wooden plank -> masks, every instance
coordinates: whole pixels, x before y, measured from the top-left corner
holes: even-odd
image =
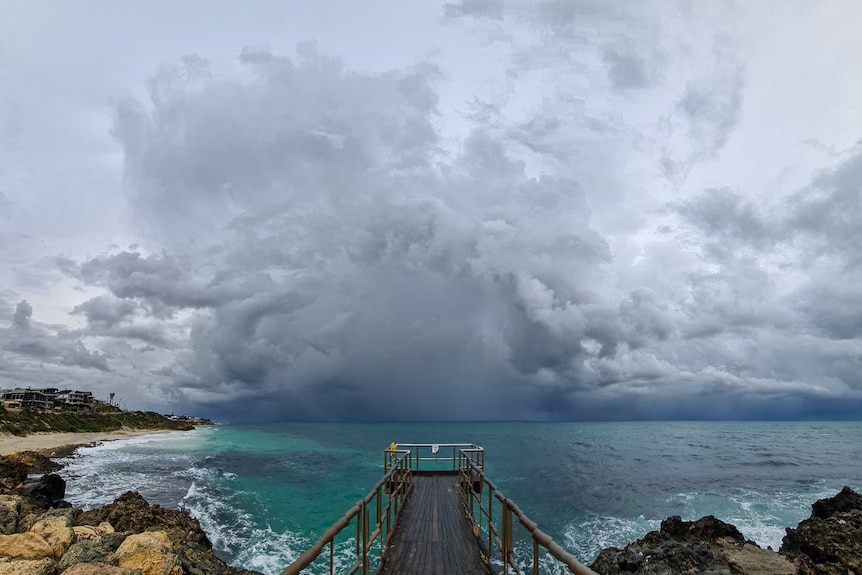
[[[397,520],[390,545],[385,551],[378,574],[383,575],[493,575],[482,559],[481,549],[474,535],[459,498],[458,475],[423,476],[418,475],[413,478],[413,490]]]

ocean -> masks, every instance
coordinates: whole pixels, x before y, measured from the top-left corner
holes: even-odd
[[[108,503],[127,490],[137,490],[152,504],[184,509],[199,519],[220,557],[230,564],[276,575],[371,489],[381,476],[383,451],[391,443],[473,443],[486,448],[486,472],[490,479],[551,537],[588,565],[604,546],[622,546],[659,527],[661,520],[673,514],[690,521],[709,514],[736,525],[747,538],[777,550],[786,529],[809,516],[811,502],[835,494],[845,485],[862,491],[862,423],[643,422],[589,423],[479,422],[359,424],[297,423],[204,426],[192,432],[155,434],[80,449],[60,473],[67,481],[67,501],[88,509]]]

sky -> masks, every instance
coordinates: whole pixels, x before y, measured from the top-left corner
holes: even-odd
[[[0,387],[89,389],[101,400],[113,392],[124,407],[243,421],[755,419],[862,419],[862,35],[857,33],[862,7],[856,0],[667,1],[537,0],[238,2],[0,0]]]

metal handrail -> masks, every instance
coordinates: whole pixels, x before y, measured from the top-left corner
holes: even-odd
[[[532,537],[532,575],[539,575],[539,547],[545,548],[552,557],[567,567],[570,572],[576,575],[597,575],[594,571],[579,562],[576,558],[561,547],[549,536],[540,530],[535,522],[529,519],[517,505],[509,499],[486,477],[482,468],[475,464],[470,454],[462,452],[461,463],[459,468],[461,489],[466,511],[478,536],[482,526],[481,518],[477,522],[474,510],[474,502],[478,503],[478,512],[485,518],[488,536],[487,550],[487,563],[490,567],[492,559],[492,550],[495,545],[500,554],[503,566],[503,575],[508,575],[510,566],[517,575],[522,572],[513,557],[514,549],[512,527],[512,514]],[[502,524],[499,530],[493,523],[493,498],[497,499],[502,507]],[[481,483],[488,485],[488,498],[487,507],[483,506]]]
[[[465,443],[443,443],[439,444],[427,443],[395,443],[396,450],[411,450],[411,467],[414,472],[428,471],[427,467],[423,469],[423,464],[433,462],[437,467],[433,470],[444,471],[438,465],[451,463],[451,472],[457,475],[459,462],[463,450],[473,454],[473,459],[480,468],[484,468],[484,449],[473,444]],[[384,453],[384,470],[388,470],[391,448]]]
[[[323,534],[314,545],[304,552],[282,571],[280,575],[297,575],[317,559],[325,547],[329,544],[329,574],[334,575],[335,538],[356,518],[356,540],[355,551],[356,559],[347,573],[351,575],[360,571],[364,575],[369,573],[369,553],[381,538],[380,553],[388,545],[394,525],[394,521],[412,487],[411,452],[406,450],[395,450],[390,452],[391,459],[384,475],[367,495],[350,509]],[[371,515],[370,508],[374,503],[374,530],[370,532],[371,526]],[[388,496],[385,507],[382,502],[384,495]]]

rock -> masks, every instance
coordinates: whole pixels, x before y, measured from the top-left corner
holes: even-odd
[[[103,564],[93,563],[83,563],[74,566],[62,571],[61,575],[138,575],[138,571]]]
[[[15,557],[25,559],[33,559],[54,558],[54,550],[42,536],[31,532],[26,533],[7,535],[0,535],[0,556],[11,557]]]
[[[260,575],[255,572],[229,566],[212,553],[212,544],[200,526],[199,522],[183,511],[165,509],[157,505],[151,505],[136,492],[126,492],[115,501],[99,509],[83,512],[77,520],[77,525],[99,525],[104,522],[121,532],[139,533],[146,531],[162,531],[166,533],[185,575]]]
[[[0,456],[0,487],[10,490],[15,489],[26,481],[30,469],[28,465],[14,459],[4,456]]]
[[[118,533],[108,533],[102,535],[97,539],[88,539],[80,540],[71,546],[59,561],[58,567],[62,570],[81,563],[111,563],[114,559],[114,554],[125,539],[125,535]]]
[[[780,551],[795,563],[801,575],[846,575],[850,573],[862,573],[862,496],[846,487],[835,497],[817,501],[812,506],[812,513],[809,519],[804,520],[794,529],[787,529]]]
[[[29,531],[41,535],[53,549],[55,558],[60,559],[69,548],[77,539],[75,533],[71,527],[71,521],[69,517],[55,516],[38,520]]]
[[[710,516],[691,522],[683,521],[678,515],[662,521],[660,530],[648,533],[644,538],[621,549],[611,548],[602,551],[591,566],[593,570],[603,575],[658,575],[677,574],[792,575],[797,572],[791,563],[773,551],[762,549],[752,542],[746,540],[736,527]]]
[[[812,511],[811,518],[820,518],[825,519],[837,513],[845,512],[853,510],[862,510],[862,496],[845,485],[840,493],[831,498],[819,500],[812,504]]]
[[[62,466],[48,457],[38,452],[28,450],[9,455],[7,458],[28,465],[28,474],[45,474],[54,472],[62,468]]]
[[[765,550],[753,544],[747,543],[740,547],[725,548],[724,553],[727,560],[732,569],[732,573],[751,575],[793,575],[797,573],[796,567],[786,558],[771,550]]]
[[[0,534],[8,535],[16,532],[21,505],[21,497],[13,495],[0,495]]]
[[[143,575],[182,575],[182,569],[177,555],[172,552],[172,545],[165,531],[149,531],[128,536],[114,554],[119,566],[130,569],[139,569]]]
[[[160,530],[168,533],[172,541],[196,544],[211,550],[212,545],[197,520],[180,510],[165,509],[158,505],[150,505],[138,492],[126,492],[116,500],[100,509],[84,512],[77,520],[77,525],[97,525],[102,522],[108,522],[115,530],[123,532],[138,533],[149,530]]]
[[[37,560],[29,560],[2,558],[0,561],[0,575],[53,575],[56,571],[56,567],[55,563],[52,559],[48,558]]]
[[[86,526],[75,526],[72,528],[78,542],[85,540],[97,540],[100,538],[101,534],[97,532],[96,527]]]
[[[26,483],[19,489],[19,493],[34,500],[41,507],[46,508],[62,506],[68,507],[69,505],[63,501],[65,494],[65,481],[59,475],[53,474],[47,474],[37,480]]]

